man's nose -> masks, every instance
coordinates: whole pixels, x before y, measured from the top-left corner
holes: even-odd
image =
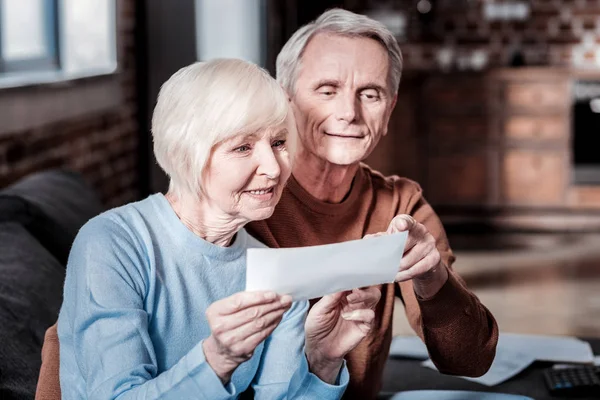
[[[336,117],[338,120],[342,120],[348,123],[352,122],[356,119],[357,115],[358,102],[357,97],[353,94],[347,93],[349,94],[341,94],[337,96],[336,113]]]

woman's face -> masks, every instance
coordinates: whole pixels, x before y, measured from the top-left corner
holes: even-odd
[[[291,156],[288,150],[288,135],[296,133],[288,131],[295,128],[288,120],[280,125],[263,130],[249,135],[233,137],[217,144],[213,148],[204,174],[203,197],[207,200],[212,208],[216,207],[233,218],[251,221],[269,218],[280,198],[284,186],[291,173]]]

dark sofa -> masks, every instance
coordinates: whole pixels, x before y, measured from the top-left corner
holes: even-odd
[[[56,321],[61,303],[66,264],[71,245],[80,227],[91,218],[104,210],[98,196],[77,173],[66,170],[52,170],[31,175],[6,188],[0,189],[0,399],[34,399],[41,362],[41,351],[45,330]]]

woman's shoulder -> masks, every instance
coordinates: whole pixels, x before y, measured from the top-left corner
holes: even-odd
[[[74,243],[83,242],[94,247],[111,246],[117,245],[122,246],[126,244],[131,245],[138,245],[151,235],[149,235],[151,221],[156,218],[154,202],[157,202],[153,195],[145,199],[110,209],[90,219],[80,230]]]
[[[243,228],[240,232],[247,236],[246,247],[249,248],[267,248],[268,246],[250,234],[244,229]]]

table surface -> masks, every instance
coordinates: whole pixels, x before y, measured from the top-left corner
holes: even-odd
[[[519,394],[531,397],[537,400],[547,400],[568,399],[564,397],[554,397],[550,395],[543,378],[544,369],[551,367],[553,363],[536,362],[516,376],[501,384],[490,387],[474,382],[453,376],[443,375],[436,371],[419,365],[422,361],[398,358],[389,358],[385,366],[381,399],[388,399],[393,393],[402,391],[427,389],[432,390],[463,390],[515,394]],[[581,338],[589,342],[595,354],[600,354],[600,339]],[[576,397],[580,400],[599,400],[600,397]]]

